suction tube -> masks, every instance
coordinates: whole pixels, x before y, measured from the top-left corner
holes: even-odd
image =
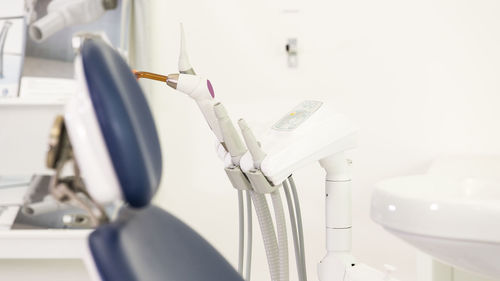
[[[42,42],[57,32],[68,26],[87,23],[94,21],[100,17],[108,10],[116,8],[117,4],[117,0],[74,0],[70,1],[66,0],[54,0],[47,6],[47,15],[32,24],[29,29],[30,38],[38,42]]]
[[[29,33],[32,39],[38,42],[42,42],[55,33],[60,30],[66,27],[65,21],[63,17],[60,13],[50,13],[45,16],[31,25],[29,29]]]

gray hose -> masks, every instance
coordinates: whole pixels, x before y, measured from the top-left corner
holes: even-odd
[[[244,246],[244,212],[243,199],[243,195],[241,190],[237,190],[238,199],[238,203],[239,225],[239,240],[238,261],[238,273],[243,276],[243,268]]]
[[[298,275],[299,281],[304,281],[303,277],[302,256],[301,258],[302,253],[300,251],[300,247],[298,239],[296,219],[295,212],[289,188],[290,188],[286,179],[283,184],[289,212],[289,216],[291,224],[292,234],[294,245],[296,264]]]
[[[297,189],[294,181],[292,176],[291,174],[288,178],[291,188],[293,196],[296,214],[297,220],[297,224],[300,246],[300,250],[301,254],[303,271],[303,275],[304,281],[308,280],[307,279],[307,273],[305,259],[304,238],[303,230],[302,217],[301,213],[300,204],[298,197]]]
[[[267,257],[271,278],[274,281],[279,281],[279,258],[278,245],[277,241],[274,227],[272,219],[270,214],[269,207],[266,200],[265,195],[261,194],[251,191],[250,193],[254,204],[262,235]]]
[[[288,239],[287,234],[285,214],[284,215],[283,205],[279,191],[280,190],[275,190],[271,195],[275,216],[276,225],[278,236],[279,265],[280,281],[289,281],[288,246]]]
[[[251,268],[252,248],[253,231],[252,222],[252,215],[253,217],[252,208],[252,202],[251,198],[250,191],[246,191],[247,216],[247,247],[246,266],[246,270],[245,281],[250,281],[251,273]]]

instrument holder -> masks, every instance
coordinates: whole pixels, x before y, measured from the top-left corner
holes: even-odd
[[[231,165],[233,166],[228,167],[224,169],[231,183],[235,189],[244,191],[245,190],[249,190],[249,191],[253,190],[252,186],[249,180],[243,172],[239,166]]]
[[[281,187],[283,185],[274,185],[269,181],[267,179],[261,171],[257,169],[254,169],[244,173],[239,166],[233,165],[224,169],[231,183],[235,189],[240,190],[249,190],[254,191],[261,194],[268,194],[272,193]]]
[[[265,176],[259,169],[252,169],[246,173],[246,175],[251,183],[253,188],[255,192],[262,194],[269,194],[274,192],[279,189],[282,185],[273,185]]]

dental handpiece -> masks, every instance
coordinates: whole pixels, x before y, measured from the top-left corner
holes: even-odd
[[[211,83],[209,80],[196,75],[186,74],[170,74],[166,76],[149,72],[135,71],[133,71],[137,79],[144,78],[165,82],[170,87],[184,93],[194,99],[202,112],[211,130],[213,131],[220,143],[224,144],[223,136],[220,129],[219,124],[214,111],[214,106],[216,103],[214,91]]]

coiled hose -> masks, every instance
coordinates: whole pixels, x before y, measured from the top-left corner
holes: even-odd
[[[250,193],[254,204],[262,235],[269,267],[271,278],[274,281],[279,281],[280,272],[279,259],[279,250],[274,227],[269,208],[264,194],[260,194],[252,191]]]

